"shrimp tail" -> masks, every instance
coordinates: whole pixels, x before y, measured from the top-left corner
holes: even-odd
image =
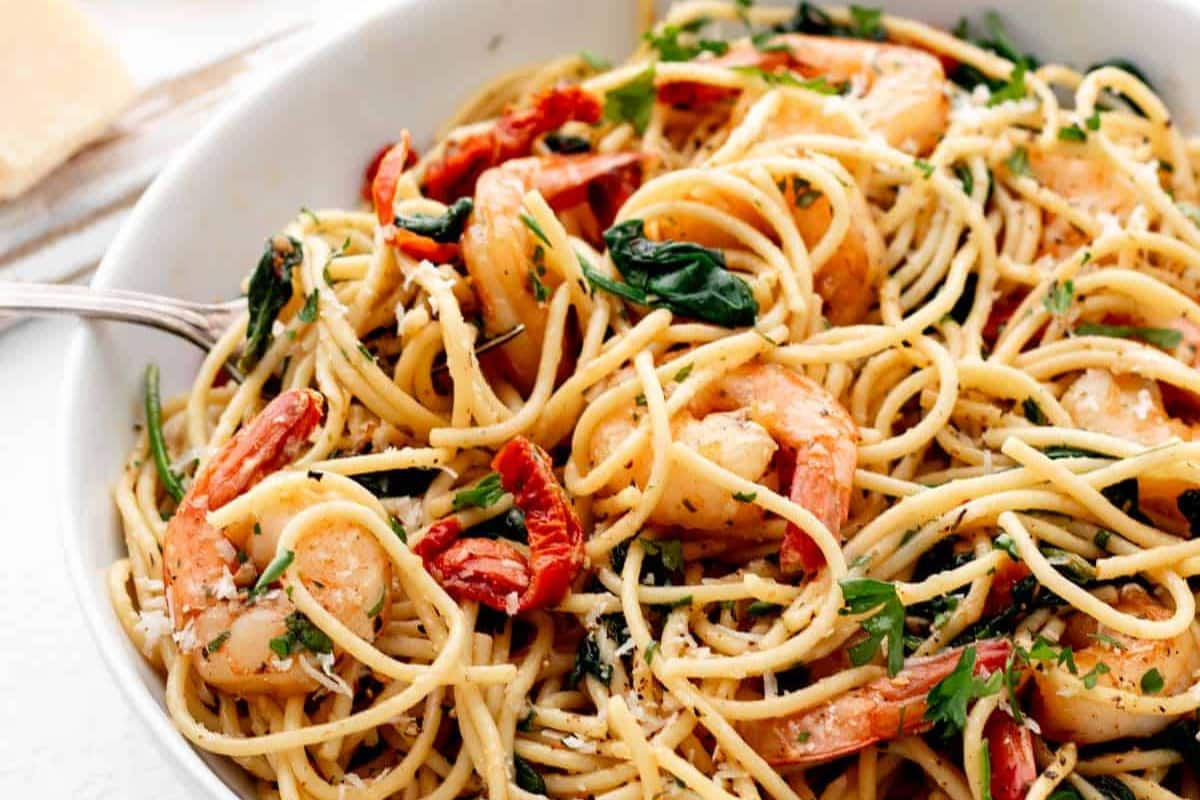
[[[238,567],[232,548],[222,548],[223,534],[206,521],[206,513],[220,508],[249,489],[268,475],[294,460],[320,422],[323,411],[323,398],[316,390],[298,389],[283,393],[274,399],[215,454],[196,477],[168,526],[163,548],[163,572],[175,628],[183,629],[194,610],[205,608],[210,601],[210,588],[227,569],[233,571]]]
[[[206,512],[218,509],[251,488],[265,477],[291,462],[307,443],[313,431],[320,423],[323,412],[323,397],[312,389],[296,389],[285,392],[273,400],[218,451],[197,477],[183,503],[193,505],[202,504]]]
[[[534,97],[531,108],[506,111],[499,120],[485,129],[448,144],[444,152],[427,166],[424,175],[424,194],[444,203],[473,193],[476,181],[485,170],[511,159],[529,154],[538,136],[557,129],[571,120],[592,124],[599,121],[603,109],[596,96],[577,86],[559,86],[547,90]]]
[[[780,473],[783,483],[789,486],[789,498],[806,508],[838,539],[840,528],[849,516],[850,489],[853,478],[853,463],[848,470],[842,469],[825,446],[818,442],[797,453],[782,452],[780,462]],[[825,555],[813,539],[796,524],[788,523],[780,550],[780,565],[785,572],[816,571],[826,564]]]
[[[955,669],[964,650],[961,646],[930,657],[910,658],[896,677],[884,677],[854,689],[819,706],[785,717],[781,717],[740,729],[749,744],[773,766],[795,765],[808,767],[855,753],[872,744],[929,730],[932,724],[925,719],[928,692]],[[997,639],[976,642],[975,675],[985,675],[1003,669],[1011,649],[1008,640]]]

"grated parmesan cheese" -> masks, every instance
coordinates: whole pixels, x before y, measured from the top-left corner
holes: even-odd
[[[139,615],[139,619],[135,626],[143,635],[145,639],[144,646],[144,653],[149,654],[163,637],[169,635],[171,631],[171,622],[165,613],[160,610],[143,610]]]
[[[1136,403],[1132,410],[1137,419],[1144,421],[1148,418],[1149,413],[1154,409],[1154,401],[1148,389],[1143,388],[1138,391],[1136,398]]]
[[[581,737],[575,734],[566,734],[561,740],[563,745],[575,751],[587,754],[595,754],[597,751],[596,743]]]

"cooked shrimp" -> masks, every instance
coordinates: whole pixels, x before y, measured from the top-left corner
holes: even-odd
[[[282,658],[271,642],[310,625],[282,591],[269,591],[250,602],[246,590],[275,557],[275,542],[290,516],[323,495],[316,480],[257,522],[219,530],[207,523],[207,514],[225,505],[295,457],[321,419],[322,397],[311,390],[293,390],[280,395],[213,456],[196,478],[168,525],[163,548],[164,583],[179,648],[194,655],[198,672],[207,683],[231,692],[291,695],[313,690],[318,685],[301,664],[304,654]],[[334,524],[304,539],[295,552],[294,566],[317,601],[358,636],[371,640],[385,615],[392,567],[372,535],[348,524]]]
[[[814,514],[836,537],[848,515],[850,494],[857,460],[858,429],[852,419],[835,398],[815,382],[786,367],[772,364],[753,364],[734,370],[707,387],[671,422],[673,438],[743,478],[774,489],[787,484],[790,498]],[[703,531],[755,530],[762,510],[694,476],[673,470],[669,476],[661,499],[649,517],[651,523]],[[620,444],[637,425],[634,408],[620,411],[597,427],[592,439],[591,456],[599,463]],[[786,570],[819,568],[824,562],[818,547],[801,531],[790,524],[781,547],[781,563]],[[628,468],[615,475],[611,484],[614,491],[635,481],[644,487],[650,471],[650,454],[644,451]]]
[[[846,196],[850,206],[849,227],[839,246],[828,259],[816,267],[813,277],[815,291],[824,300],[823,315],[834,325],[847,325],[862,321],[878,297],[878,286],[884,272],[885,245],[865,197],[853,187],[847,187]],[[832,207],[828,198],[812,190],[805,181],[787,180],[779,183],[799,233],[806,246],[812,248],[824,237],[832,221]],[[651,227],[656,238],[689,241],[716,248],[736,247],[739,243],[735,239],[705,222],[681,213],[655,219]],[[745,221],[761,226],[759,215],[750,204],[728,196],[706,193],[695,198],[707,206],[722,210]]]
[[[1105,370],[1088,369],[1067,389],[1062,398],[1062,405],[1079,427],[1093,432],[1102,433],[1153,447],[1162,444],[1173,437],[1190,441],[1195,435],[1191,427],[1169,415],[1165,409],[1157,382],[1131,374],[1115,375]]]
[[[784,67],[807,78],[823,77],[831,83],[851,83],[850,103],[859,111],[867,127],[885,138],[891,145],[915,155],[930,152],[946,129],[949,112],[948,83],[940,60],[929,53],[903,45],[797,34],[777,36],[772,42],[787,46],[787,50],[762,53],[747,39],[734,44],[725,55],[704,63],[734,67],[754,66],[770,71]],[[778,118],[771,123],[769,138],[804,132],[849,133],[844,123],[826,113],[813,113],[809,107],[785,103]],[[699,83],[678,81],[659,84],[659,100],[674,105],[690,106],[719,99],[729,92]]]
[[[1195,427],[1171,416],[1166,410],[1160,385],[1155,381],[1130,374],[1115,375],[1103,370],[1089,369],[1072,384],[1062,397],[1062,405],[1079,427],[1152,447],[1158,446],[1172,439],[1195,440],[1199,432]],[[1143,475],[1138,478],[1140,508],[1160,527],[1181,535],[1189,535],[1190,524],[1179,509],[1178,499],[1183,492],[1197,488],[1195,484],[1167,476]]]
[[[522,391],[531,389],[538,369],[546,322],[545,295],[539,299],[539,284],[552,292],[562,278],[539,269],[535,253],[541,243],[522,219],[522,199],[531,190],[536,188],[557,211],[590,203],[600,223],[606,225],[636,186],[642,156],[633,152],[596,155],[533,157],[513,160],[484,172],[478,181],[473,214],[462,238],[462,254],[481,305],[487,334],[499,335],[524,322],[526,331],[501,348],[509,376]],[[604,182],[594,194],[588,189]]]
[[[1142,677],[1153,667],[1163,679],[1162,695],[1172,695],[1191,685],[1193,672],[1200,666],[1200,655],[1189,630],[1167,640],[1137,639],[1106,628],[1084,613],[1076,613],[1069,620],[1061,644],[1072,648],[1074,661],[1079,675],[1086,675],[1103,663],[1109,670],[1098,676],[1097,685],[1140,694]],[[1148,737],[1167,727],[1176,717],[1140,714],[1122,710],[1120,704],[1076,693],[1078,679],[1069,677],[1065,666],[1039,663],[1034,674],[1036,690],[1033,700],[1032,713],[1045,736],[1053,740],[1087,744],[1131,737]],[[1126,584],[1120,588],[1115,610],[1150,620],[1162,620],[1170,617],[1172,613],[1137,584]]]
[[[1057,149],[1049,150],[1034,146],[1029,149],[1029,167],[1036,181],[1062,197],[1072,206],[1091,216],[1110,215],[1123,221],[1134,209],[1138,197],[1132,182],[1122,174],[1115,172],[1107,162],[1091,158],[1080,158]],[[1044,227],[1040,253],[1062,258],[1089,240],[1089,236],[1062,217],[1049,215]]]
[[[927,731],[933,725],[924,719],[929,691],[954,670],[963,654],[964,648],[955,648],[933,656],[907,659],[903,668],[895,677],[883,677],[847,692],[816,707],[789,716],[739,725],[739,730],[749,745],[769,763],[775,766],[796,765],[807,767],[855,753],[875,743]],[[1012,646],[1005,640],[988,640],[975,644],[974,675],[983,676],[1004,668]]]

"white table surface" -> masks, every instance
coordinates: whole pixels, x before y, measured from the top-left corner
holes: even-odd
[[[61,502],[53,459],[65,353],[76,324],[71,320],[37,320],[0,332],[0,379],[5,414],[0,415],[0,530],[8,546],[0,565],[0,797],[84,800],[116,798],[171,800],[188,796],[172,766],[127,707],[93,645],[65,573],[55,509]],[[146,86],[245,46],[248,35],[259,36],[305,17],[321,19],[334,12],[342,22],[348,13],[361,13],[381,0],[85,0],[79,2],[116,42],[140,85]]]

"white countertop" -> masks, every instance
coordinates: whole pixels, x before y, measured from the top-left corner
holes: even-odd
[[[168,761],[124,702],[94,646],[65,573],[56,513],[60,500],[54,460],[64,356],[76,322],[64,320],[36,320],[0,332],[0,384],[5,393],[0,428],[0,528],[9,548],[0,569],[0,796],[81,800],[117,798],[171,800],[188,796]],[[382,0],[210,0],[79,0],[116,42],[139,84],[144,87],[239,49],[253,36],[335,12],[343,21],[348,12],[360,13]]]

